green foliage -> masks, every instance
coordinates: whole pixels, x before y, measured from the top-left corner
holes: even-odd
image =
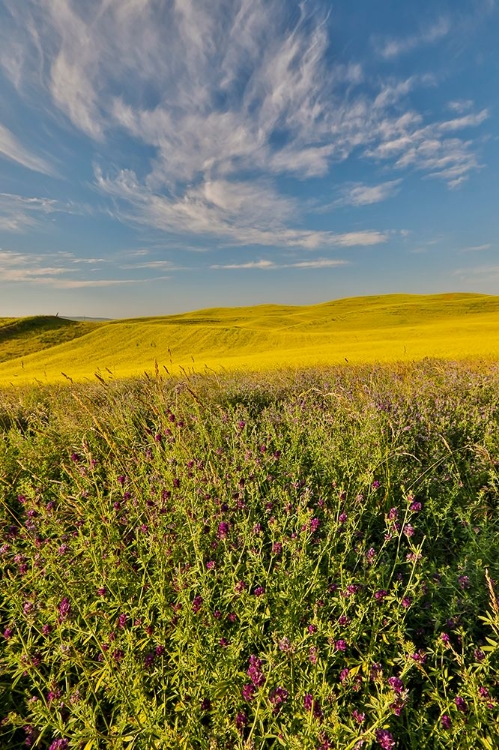
[[[214,750],[225,748],[317,750],[392,747],[414,750],[496,748],[499,736],[499,548],[498,542],[499,460],[499,377],[497,368],[429,360],[415,365],[346,367],[259,374],[227,374],[103,382],[0,392],[0,747],[39,747]]]

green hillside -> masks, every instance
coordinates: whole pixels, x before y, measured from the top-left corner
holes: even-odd
[[[310,306],[261,305],[252,307],[206,309],[179,315],[122,320],[98,323],[72,321],[51,317],[0,320],[0,383],[5,384],[38,380],[48,381],[63,380],[62,372],[75,379],[93,378],[95,371],[106,377],[123,377],[154,370],[155,360],[171,372],[186,368],[202,371],[205,367],[235,369],[269,369],[282,366],[304,366],[330,363],[417,360],[425,357],[498,359],[499,355],[499,297],[475,294],[444,294],[440,295],[391,295],[351,298]]]

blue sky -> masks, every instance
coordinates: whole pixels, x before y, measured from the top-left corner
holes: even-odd
[[[402,292],[473,291],[499,295],[499,6],[496,0],[336,0],[57,0],[0,0],[0,317],[45,313],[115,317],[163,314],[205,307],[269,302],[299,304],[357,295]]]

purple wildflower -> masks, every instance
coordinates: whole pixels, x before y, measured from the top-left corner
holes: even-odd
[[[468,711],[468,706],[466,702],[462,697],[456,695],[455,699],[455,703],[458,710],[463,713],[467,713]]]
[[[461,589],[466,590],[464,589],[469,589],[471,584],[470,579],[467,575],[463,575],[458,577],[458,581],[461,588]]]
[[[375,592],[374,597],[377,601],[383,600],[387,595],[387,591],[383,589],[382,589]]]
[[[119,615],[118,620],[118,626],[120,629],[124,629],[128,618],[126,613],[123,613]]]
[[[262,665],[262,661],[254,655],[251,655],[249,659],[249,667],[247,673],[253,685],[257,687],[262,685],[265,681],[265,677],[261,669]]]
[[[206,563],[206,567],[208,570],[212,570],[215,569],[216,565],[216,562],[212,560],[211,560]]]
[[[212,706],[211,701],[209,698],[204,698],[202,702],[201,703],[201,709],[203,712],[207,712],[211,711]]]
[[[388,730],[382,729],[377,729],[375,735],[377,742],[383,750],[390,750],[395,747],[395,741],[392,734]]]
[[[245,701],[250,702],[253,700],[254,696],[256,690],[254,685],[250,683],[244,685],[241,692],[242,692],[242,696]]]
[[[309,652],[309,660],[313,665],[317,664],[318,656],[316,647],[310,647]]]
[[[71,605],[68,597],[64,597],[61,601],[58,607],[59,613],[59,622],[64,621],[69,615],[71,611]]]
[[[12,628],[6,627],[3,633],[3,637],[7,640],[9,640],[13,634],[13,632],[14,632]]]
[[[353,709],[352,715],[354,719],[359,725],[362,724],[365,720],[365,713],[360,713],[357,709]]]
[[[280,640],[279,639],[278,645],[279,649],[283,652],[290,652],[292,649],[292,645],[290,640],[286,637],[285,637]]]
[[[236,716],[235,722],[236,724],[237,729],[241,732],[248,723],[248,718],[246,714],[244,712],[240,711]]]
[[[247,588],[247,584],[243,581],[241,580],[236,583],[235,588],[236,593],[240,594]]]
[[[388,683],[397,694],[401,694],[404,689],[404,685],[402,681],[398,678],[394,676],[393,676],[388,679]]]
[[[399,515],[399,511],[397,507],[392,507],[389,512],[388,516],[389,520],[395,521],[397,520]]]
[[[413,512],[419,512],[422,510],[422,506],[421,502],[417,501],[413,501],[410,506],[410,510]]]
[[[448,634],[444,632],[441,635],[441,639],[444,644],[448,644],[450,642],[450,638]]]
[[[451,723],[452,723],[450,718],[448,715],[444,714],[440,719],[442,727],[446,730],[449,730],[451,727]]]
[[[340,639],[335,642],[335,650],[338,651],[342,652],[346,651],[347,647],[347,644],[345,640],[341,639]]]
[[[277,542],[273,544],[272,549],[272,553],[275,555],[280,555],[282,552],[283,545],[279,542]]]
[[[218,529],[218,535],[219,539],[224,539],[228,536],[230,528],[230,527],[229,523],[224,521],[219,524]]]
[[[403,528],[403,532],[405,536],[409,538],[413,536],[415,532],[415,531],[414,527],[410,524],[405,524]]]
[[[349,675],[350,671],[348,668],[345,668],[341,670],[340,675],[340,680],[342,683],[348,680]]]
[[[69,746],[69,742],[67,739],[61,738],[56,740],[50,745],[49,750],[66,750]]]
[[[194,599],[192,605],[192,609],[195,614],[197,614],[201,608],[203,604],[203,598],[199,595],[197,595]]]
[[[410,597],[404,597],[401,602],[403,607],[407,609],[411,606],[412,601]]]
[[[310,532],[315,533],[318,529],[320,525],[320,520],[317,518],[312,518],[310,522]]]
[[[274,708],[274,713],[278,713],[282,706],[282,704],[286,702],[289,696],[288,692],[285,688],[281,687],[277,687],[270,693],[269,700],[273,704]]]
[[[261,586],[259,586],[254,589],[254,595],[258,597],[263,596],[265,593],[265,588]]]

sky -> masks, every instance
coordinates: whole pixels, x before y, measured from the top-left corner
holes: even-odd
[[[0,0],[0,317],[43,314],[113,318],[168,314],[207,307],[268,303],[309,304],[358,295],[462,291],[499,294],[499,0],[241,0]]]

